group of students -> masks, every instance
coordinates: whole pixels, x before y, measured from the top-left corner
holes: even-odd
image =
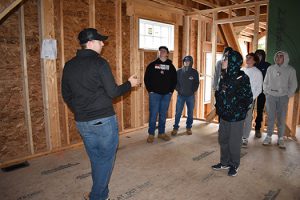
[[[277,52],[274,58],[275,64],[268,68],[262,67],[261,72],[255,68],[267,64],[263,63],[265,55],[262,51],[257,51],[260,62],[256,61],[256,54],[247,54],[247,66],[244,70],[240,69],[243,62],[241,54],[229,47],[224,50],[222,61],[218,61],[213,86],[215,90],[216,110],[220,120],[219,131],[219,142],[221,149],[220,163],[212,166],[214,170],[229,169],[228,175],[236,176],[240,161],[241,140],[246,145],[251,128],[252,112],[255,99],[258,99],[257,108],[259,108],[256,126],[256,136],[261,137],[260,130],[264,101],[264,94],[266,98],[266,104],[268,115],[268,128],[267,135],[263,143],[267,145],[271,144],[271,137],[273,133],[275,118],[277,117],[278,124],[279,146],[284,147],[283,138],[288,100],[294,93],[297,87],[296,71],[288,64],[289,60],[288,54],[282,51]],[[123,84],[117,86],[109,64],[100,54],[104,45],[103,41],[108,40],[107,36],[101,35],[95,28],[86,28],[79,33],[78,38],[81,48],[72,59],[65,63],[62,78],[62,97],[75,116],[75,121],[91,163],[93,185],[90,193],[84,199],[97,200],[109,200],[109,190],[108,186],[114,165],[119,139],[119,135],[117,119],[113,106],[113,99],[130,91],[132,87],[137,87],[141,85],[137,76],[133,75]],[[183,66],[176,71],[172,61],[168,59],[169,51],[166,46],[160,46],[159,51],[159,57],[148,65],[144,78],[144,82],[149,94],[149,125],[147,142],[151,144],[154,140],[157,116],[158,116],[158,138],[168,141],[170,137],[165,132],[166,117],[171,97],[175,89],[178,93],[176,107],[175,121],[171,135],[175,136],[178,132],[180,119],[185,103],[187,107],[186,134],[192,135],[193,114],[195,97],[194,95],[199,86],[199,74],[193,67],[193,59],[190,55],[183,58]],[[264,77],[263,88],[262,94],[262,81]]]
[[[187,111],[188,115],[186,123],[186,131],[187,135],[192,135],[193,114],[195,98],[194,94],[198,90],[199,84],[199,75],[196,69],[193,68],[193,58],[190,56],[185,56],[182,61],[183,65],[180,69],[176,70],[170,59],[168,59],[169,51],[166,46],[159,46],[159,54],[158,58],[147,66],[144,77],[144,82],[149,95],[149,125],[147,143],[153,143],[154,139],[157,117],[158,115],[158,138],[168,141],[172,138],[165,133],[165,124],[170,101],[175,88],[178,93],[176,107],[175,121],[171,135],[176,136],[179,128],[179,123],[185,103],[187,106]]]
[[[268,122],[267,135],[263,141],[263,145],[271,145],[272,136],[274,129],[275,119],[277,119],[278,135],[278,139],[277,143],[280,148],[285,149],[285,145],[283,139],[285,127],[285,122],[289,97],[293,96],[297,88],[297,79],[295,69],[289,65],[289,58],[287,53],[283,51],[279,51],[275,54],[274,59],[275,64],[270,66],[265,60],[265,52],[262,50],[258,50],[254,53],[249,53],[246,57],[246,68],[241,68],[243,61],[241,54],[229,47],[224,50],[222,61],[217,63],[215,77],[213,85],[215,90],[216,112],[220,119],[218,140],[219,140],[221,154],[219,163],[211,167],[215,170],[228,169],[228,176],[236,176],[240,165],[240,158],[241,146],[246,147],[248,143],[248,139],[252,126],[252,114],[256,99],[257,101],[257,114],[255,130],[255,136],[259,138],[262,136],[260,131],[265,99],[266,97],[266,105],[268,117]]]

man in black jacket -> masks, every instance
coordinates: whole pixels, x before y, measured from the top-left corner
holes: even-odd
[[[170,140],[169,136],[165,134],[165,126],[167,113],[172,94],[176,86],[177,79],[176,70],[172,63],[172,61],[168,59],[169,49],[165,46],[160,46],[159,49],[159,58],[154,61],[147,66],[146,71],[144,76],[144,80],[146,88],[149,93],[149,127],[148,131],[149,135],[147,139],[147,143],[152,143],[154,140],[155,131],[157,115],[159,114],[158,134],[158,138],[160,138],[166,141]]]
[[[261,123],[263,119],[263,112],[266,100],[265,94],[262,92],[257,98],[257,114],[255,122],[255,135],[257,138],[261,138],[261,130],[260,132],[261,127]],[[265,59],[266,55],[264,50],[259,49],[255,51],[255,55],[259,58],[259,63],[255,66],[262,72],[263,76],[263,81],[264,79],[268,68],[271,64],[265,61]]]
[[[193,122],[193,114],[195,98],[195,95],[194,95],[197,90],[199,86],[199,75],[196,69],[193,69],[193,60],[192,56],[185,56],[183,60],[183,66],[181,69],[177,70],[177,82],[176,89],[178,93],[176,105],[175,124],[174,122],[173,131],[170,133],[174,136],[177,135],[180,120],[184,106],[185,103],[187,107],[187,111],[186,132],[189,136],[190,135],[192,134],[192,130],[191,130]]]
[[[103,41],[109,38],[98,33],[96,29],[88,28],[80,32],[78,36],[82,49],[77,51],[77,55],[67,62],[64,67],[62,79],[62,95],[64,100],[75,116],[76,125],[79,131],[83,141],[91,163],[93,184],[89,197],[92,200],[107,200],[109,191],[108,186],[114,163],[118,142],[118,126],[116,117],[112,102],[113,98],[120,96],[129,91],[133,87],[138,86],[138,81],[135,75],[131,76],[128,81],[119,86],[116,84],[109,65],[105,59],[99,55],[104,45]]]

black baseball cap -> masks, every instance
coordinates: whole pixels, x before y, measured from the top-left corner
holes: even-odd
[[[161,46],[160,45],[159,50],[164,49],[168,52],[166,53],[169,53],[169,51],[167,47],[165,46]]]
[[[88,41],[95,40],[104,41],[109,38],[107,37],[109,36],[100,35],[102,34],[98,33],[96,29],[92,28],[88,28],[84,29],[80,32],[78,36],[78,40],[80,41],[80,44],[84,44],[88,42]]]

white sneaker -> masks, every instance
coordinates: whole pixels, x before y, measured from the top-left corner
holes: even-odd
[[[272,139],[272,137],[267,135],[264,140],[263,143],[263,145],[268,145],[266,146],[271,145]]]
[[[280,146],[278,147],[282,149],[286,149],[286,148],[283,137],[280,137],[278,140],[277,145]]]

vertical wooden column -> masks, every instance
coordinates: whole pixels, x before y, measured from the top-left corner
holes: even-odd
[[[215,67],[216,63],[216,59],[217,43],[217,34],[218,24],[216,23],[217,17],[217,12],[213,12],[213,16],[212,29],[211,37],[212,47],[212,77],[214,76]],[[214,102],[214,94],[213,89],[211,95],[211,100],[210,105],[211,103],[211,108],[213,108]]]
[[[19,18],[20,42],[21,62],[20,62],[22,67],[23,77],[23,88],[25,117],[26,124],[27,130],[27,135],[29,147],[29,152],[34,155],[34,148],[32,132],[31,113],[30,109],[29,94],[28,75],[27,70],[27,66],[26,47],[25,33],[24,14],[24,6],[22,5],[19,10]]]
[[[94,28],[95,28],[95,0],[89,0],[89,27]]]
[[[255,5],[255,13],[254,28],[254,33],[253,37],[252,50],[253,51],[257,50],[258,45],[258,41],[259,27],[259,23],[260,11],[260,7],[259,5]]]
[[[182,55],[183,57],[189,54],[190,48],[189,49],[190,39],[190,17],[188,16],[184,16],[183,34],[183,40]]]
[[[202,69],[201,68],[201,64],[204,63],[202,54],[203,50],[202,41],[203,41],[202,34],[202,21],[200,16],[198,20],[197,35],[197,71],[199,72],[199,76],[201,76]],[[197,95],[198,99],[196,107],[196,117],[199,118],[203,119],[204,117],[204,100],[203,102],[204,96],[204,81],[199,78],[200,80],[199,90],[198,88]]]
[[[181,21],[182,23],[182,17],[181,15],[177,15],[173,17],[175,17],[175,21],[177,22],[174,26],[174,44],[173,59],[172,61],[175,67],[178,69],[180,63],[178,63],[179,58],[179,51],[178,53],[179,45],[179,26],[178,22]],[[175,116],[176,108],[177,94],[178,96],[177,92],[174,92],[172,96],[171,103],[171,116],[173,117]]]
[[[300,95],[298,91],[294,96],[289,99],[287,115],[286,122],[286,127],[287,127],[285,131],[285,135],[290,137],[295,138],[296,133],[296,129],[298,121],[298,119],[300,108],[299,104],[300,99],[299,97]]]
[[[139,73],[138,66],[141,66],[139,65],[138,44],[138,19],[136,15],[132,15],[131,17],[130,15],[130,32],[131,30],[130,37],[130,73],[131,75],[136,74],[140,77],[141,77]],[[138,97],[144,94],[141,94],[141,88],[134,88],[131,93],[130,99],[131,113],[130,111],[131,119],[131,128],[134,128],[142,125],[142,121],[141,120],[138,116],[140,115],[138,113],[141,109],[141,105],[142,103]]]
[[[59,119],[59,109],[57,89],[57,81],[56,60],[42,59],[41,64],[43,96],[44,111],[47,147],[50,150],[57,148],[61,146],[61,141]],[[39,4],[40,34],[41,41],[40,42],[41,46],[44,39],[55,39],[54,22],[54,7],[53,0],[40,0]]]
[[[116,0],[115,12],[116,14],[116,60],[116,81],[118,85],[122,84],[122,79],[123,75],[122,70],[122,1],[120,0]],[[119,100],[116,104],[117,113],[119,114],[118,119],[119,117],[118,123],[119,121],[119,129],[121,133],[124,129],[123,110],[123,97],[120,97],[120,102]]]
[[[64,31],[63,12],[63,0],[59,0],[59,14],[58,19],[60,20],[56,21],[59,23],[60,30],[59,31],[60,34],[58,35],[59,39],[58,45],[59,44],[61,45],[57,48],[60,48],[60,54],[57,56],[60,58],[61,62],[61,66],[59,66],[59,67],[61,71],[61,75],[63,70],[65,62],[64,39]],[[67,106],[62,99],[61,103],[63,104],[63,109],[61,114],[63,115],[63,120],[61,121],[60,122],[63,128],[60,132],[65,131],[66,135],[66,140],[67,144],[70,144],[70,139],[69,122],[69,118],[68,114],[69,110]],[[57,4],[57,1],[56,2]]]

